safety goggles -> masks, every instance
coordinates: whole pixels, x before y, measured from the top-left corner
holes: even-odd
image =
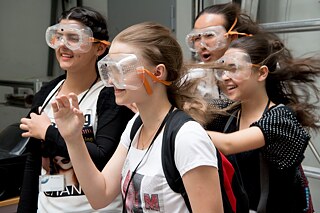
[[[152,80],[162,83],[167,86],[171,85],[171,82],[160,80],[151,72],[144,68],[139,61],[135,54],[128,54],[119,53],[115,54],[108,54],[98,62],[98,67],[100,76],[105,86],[110,87],[114,86],[119,89],[137,90],[142,86],[144,86],[148,94],[152,94],[152,90],[150,85],[146,78],[146,74],[152,78]]]
[[[252,64],[251,61],[250,57],[247,53],[241,52],[235,52],[231,54],[230,55],[226,54],[217,61],[218,64],[222,64],[220,65],[226,69],[215,69],[215,76],[217,80],[222,81],[223,81],[224,77],[225,76],[232,79],[237,80],[245,80],[249,78],[250,78],[252,71],[252,67],[260,67],[262,66],[256,64]]]
[[[198,29],[194,29],[187,35],[185,40],[186,40],[187,45],[192,52],[198,52],[202,49],[200,48],[205,48],[210,51],[222,49],[226,47],[229,35],[234,35],[234,34],[247,36],[251,36],[251,34],[241,33],[234,31],[233,30],[237,22],[237,18],[235,20],[228,32],[226,30],[224,26],[211,26],[206,28]]]
[[[85,53],[89,51],[91,47],[93,42],[100,42],[110,46],[110,42],[103,40],[94,39],[92,30],[89,27],[77,24],[57,24],[47,28],[46,33],[46,41],[49,47],[56,49],[61,45],[65,45],[69,49],[75,52]]]

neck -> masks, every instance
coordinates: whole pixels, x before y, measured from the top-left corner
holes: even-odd
[[[240,125],[241,129],[243,128],[247,128],[254,122],[260,119],[264,112],[266,107],[268,107],[271,105],[267,106],[269,99],[267,96],[261,96],[261,97],[254,99],[246,100],[241,103],[241,110]]]
[[[145,129],[154,129],[160,123],[161,123],[168,112],[171,106],[172,105],[168,102],[169,103],[164,103],[160,105],[150,106],[150,104],[147,110],[146,107],[142,107],[142,108],[138,106],[141,118],[143,122]]]
[[[97,74],[96,73],[84,76],[79,74],[80,73],[67,73],[67,76],[63,85],[60,91],[63,94],[68,94],[71,92],[72,92],[78,95],[79,94],[90,88],[90,87],[96,79],[97,78]]]
[[[140,132],[139,140],[137,146],[138,149],[146,149],[152,142],[156,136],[157,131],[161,128],[161,125],[163,122],[171,107],[170,103],[162,107],[158,110],[154,110],[157,108],[148,108],[153,110],[152,111],[142,111],[138,110],[141,112],[140,115],[143,122],[143,124],[142,128]]]

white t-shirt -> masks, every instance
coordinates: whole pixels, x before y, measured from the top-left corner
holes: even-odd
[[[105,208],[98,210],[94,210],[89,203],[85,195],[78,193],[81,192],[81,187],[78,182],[74,174],[71,162],[70,164],[71,168],[66,172],[64,172],[66,186],[63,191],[47,192],[40,192],[38,200],[38,212],[43,213],[65,213],[69,212],[76,213],[74,212],[89,213],[97,212],[116,213],[120,213],[122,210],[122,201],[121,194],[109,205]],[[79,106],[80,110],[83,112],[86,119],[84,126],[90,127],[93,131],[95,135],[97,126],[97,119],[98,119],[96,111],[97,100],[101,90],[104,88],[102,81],[99,81],[91,88],[81,102]],[[51,120],[54,124],[54,119],[53,112],[51,107],[51,103],[55,100],[55,95],[52,93],[55,93],[63,82],[62,80],[51,92],[48,96],[48,98],[53,97],[51,99],[45,107],[44,111],[48,116]],[[78,95],[78,101],[82,98],[86,92],[85,90],[84,92]],[[42,175],[48,173],[43,167],[42,169]],[[69,174],[72,174],[72,178],[71,178]],[[45,100],[44,104],[45,103],[49,100]],[[73,180],[72,182],[68,180]]]
[[[142,212],[160,212],[183,213],[188,211],[182,196],[178,193],[174,192],[169,186],[166,180],[162,166],[161,157],[161,151],[163,134],[162,130],[145,156],[146,150],[140,150],[135,148],[137,143],[141,127],[140,127],[134,138],[126,159],[124,165],[122,172],[121,188],[124,198],[127,186],[133,171],[135,170],[139,162],[143,159],[132,180],[129,187],[126,200],[126,206],[129,213],[133,209],[142,209]],[[205,130],[196,121],[189,121],[182,126],[176,136],[175,149],[174,157],[176,165],[181,177],[187,172],[192,169],[201,166],[212,166],[217,168],[217,160],[215,148]],[[128,148],[130,143],[130,132],[134,121],[137,116],[136,114],[128,124],[121,138],[120,144]]]

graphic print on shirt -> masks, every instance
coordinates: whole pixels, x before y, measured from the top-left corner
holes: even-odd
[[[65,189],[62,191],[49,191],[45,192],[46,196],[54,197],[75,196],[80,195],[84,195],[80,185],[75,174],[71,160],[69,158],[60,156],[55,156],[51,158],[43,160],[43,168],[48,168],[48,166],[44,166],[45,162],[49,162],[50,166],[49,169],[46,169],[47,174],[54,175],[63,175],[65,182]],[[91,109],[86,110],[84,128],[83,126],[82,132],[83,138],[85,142],[94,142],[94,132],[92,124],[92,120]],[[54,122],[52,126],[55,126]]]
[[[125,196],[125,192],[127,188],[128,188],[126,203],[127,211],[131,213],[143,213],[144,209],[148,212],[163,212],[163,203],[158,193],[148,193],[151,192],[161,192],[161,189],[159,187],[160,184],[155,183],[157,178],[153,179],[152,177],[145,176],[138,173],[135,174],[131,182],[129,187],[127,186],[132,174],[129,169],[125,178],[122,190],[123,196]],[[143,181],[143,186],[141,185]]]

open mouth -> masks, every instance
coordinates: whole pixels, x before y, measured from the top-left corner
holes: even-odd
[[[203,61],[209,61],[211,58],[211,54],[207,53],[203,53],[202,55],[201,53],[201,57]]]

